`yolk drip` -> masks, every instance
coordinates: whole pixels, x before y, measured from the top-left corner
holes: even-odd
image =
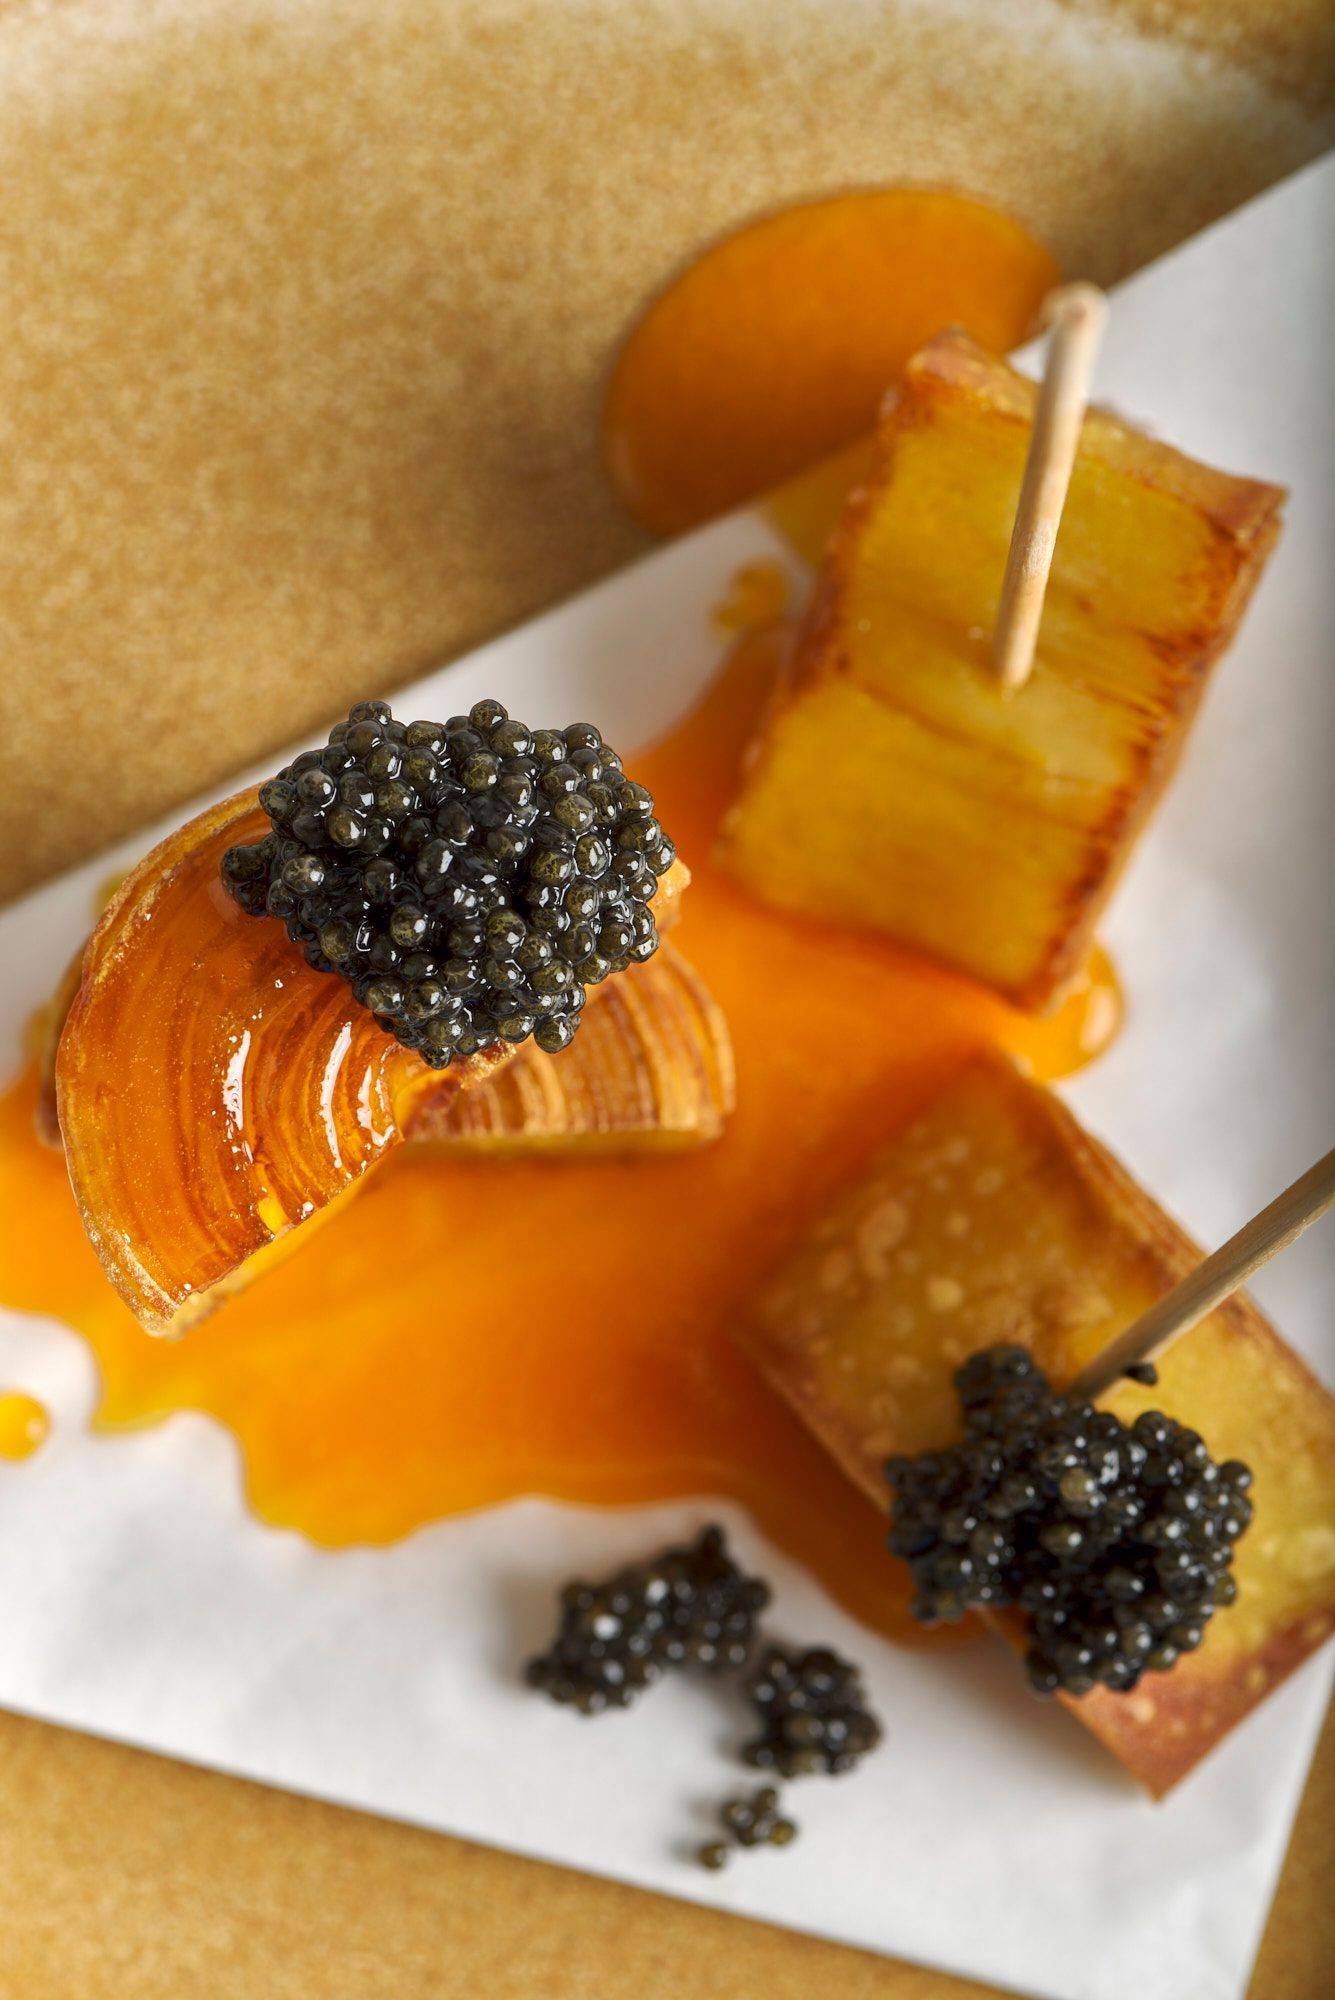
[[[879,941],[784,917],[749,899],[710,864],[711,838],[790,633],[778,622],[741,640],[712,692],[669,741],[634,762],[695,873],[678,935],[730,1020],[738,1067],[738,1109],[719,1145],[689,1155],[497,1163],[423,1146],[402,1148],[304,1245],[177,1343],[148,1338],[111,1291],[82,1232],[60,1158],[33,1137],[34,1078],[30,1072],[0,1100],[0,1212],[24,1220],[0,1241],[0,1301],[65,1320],[88,1338],[102,1375],[101,1427],[137,1425],[185,1408],[210,1412],[237,1437],[255,1513],[327,1545],[391,1542],[423,1523],[532,1492],[597,1504],[691,1495],[737,1498],[774,1542],[811,1567],[853,1611],[892,1634],[910,1630],[898,1566],[883,1561],[884,1520],[841,1476],[729,1343],[734,1308],[832,1192],[953,1065],[982,1043],[1007,1046],[1043,1077],[1070,1070],[1094,1053],[1116,1023],[1115,991],[1102,961],[1055,1018],[1029,1021],[970,984]]]
[[[29,1394],[18,1391],[2,1391],[0,1395],[0,1459],[19,1461],[31,1456],[45,1440],[50,1431],[50,1416],[44,1405]]]
[[[680,532],[775,484],[869,430],[881,399],[913,352],[945,327],[960,324],[985,346],[1002,353],[1022,342],[1059,273],[1049,253],[1016,222],[982,202],[943,190],[890,189],[854,192],[799,205],[765,217],[716,243],[665,288],[630,333],[613,372],[604,413],[604,455],[613,483],[637,519],[656,532]]]

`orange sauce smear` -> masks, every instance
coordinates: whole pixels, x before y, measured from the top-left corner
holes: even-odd
[[[29,1457],[39,1448],[50,1432],[50,1414],[39,1400],[22,1391],[2,1391],[0,1395],[0,1459],[20,1461]]]
[[[868,431],[884,394],[915,350],[946,327],[959,324],[993,352],[1006,352],[1023,341],[1059,271],[1050,254],[1010,217],[980,201],[942,190],[900,188],[858,191],[797,205],[754,222],[707,249],[653,301],[625,343],[610,381],[604,415],[604,458],[613,483],[634,516],[655,532],[679,532],[769,488]]]
[[[424,1523],[529,1493],[594,1504],[711,1495],[739,1500],[775,1544],[811,1568],[854,1613],[893,1636],[912,1636],[898,1568],[883,1560],[884,1519],[850,1486],[729,1343],[733,1309],[829,1196],[950,1067],[983,1042],[1010,1048],[1043,1077],[1074,1069],[1108,1038],[1117,1020],[1115,989],[1102,961],[1056,1017],[1029,1021],[967,982],[878,941],[781,916],[742,895],[709,861],[715,825],[736,787],[738,764],[790,637],[782,621],[742,639],[701,708],[660,748],[634,762],[694,871],[679,939],[727,1012],[738,1058],[738,1109],[719,1145],[683,1156],[495,1163],[404,1147],[304,1246],[177,1343],[148,1338],[109,1289],[79,1224],[61,1159],[34,1139],[32,1072],[0,1098],[0,1212],[24,1220],[0,1244],[0,1300],[62,1319],[85,1334],[102,1372],[101,1427],[118,1429],[189,1409],[211,1412],[238,1440],[254,1512],[328,1546],[391,1542]]]
[[[705,1495],[740,1501],[771,1541],[814,1571],[853,1613],[892,1637],[923,1639],[909,1618],[900,1569],[884,1560],[884,1524],[732,1347],[727,1330],[737,1304],[827,1200],[948,1069],[984,1043],[1007,1048],[1045,1079],[1078,1068],[1115,1033],[1121,1002],[1101,956],[1054,1018],[1027,1020],[975,986],[879,941],[779,915],[746,897],[710,864],[713,836],[790,635],[778,574],[759,564],[740,574],[719,613],[720,631],[738,636],[725,670],[694,716],[636,765],[694,872],[679,938],[725,1010],[737,1049],[738,1109],[719,1145],[682,1156],[491,1163],[422,1146],[402,1148],[308,1242],[176,1344],[148,1338],[107,1286],[76,1214],[61,1158],[35,1140],[33,1071],[0,1096],[0,1213],[22,1223],[0,1234],[0,1302],[65,1321],[88,1339],[102,1376],[99,1428],[118,1430],[187,1409],[209,1412],[236,1437],[255,1514],[330,1547],[389,1543],[428,1522],[530,1493],[597,1505]],[[654,527],[685,527],[865,431],[886,384],[920,342],[954,320],[999,350],[1019,340],[1057,272],[1046,252],[997,211],[950,194],[893,190],[809,204],[727,239],[664,294],[629,341],[608,396],[606,444],[624,494]],[[858,446],[770,497],[770,516],[798,550],[813,557],[860,466]]]

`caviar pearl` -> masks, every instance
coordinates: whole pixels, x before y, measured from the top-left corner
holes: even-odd
[[[851,1769],[882,1740],[881,1724],[868,1706],[858,1668],[830,1649],[819,1647],[800,1651],[772,1644],[764,1650],[747,1683],[747,1694],[759,1717],[762,1732],[742,1748],[745,1761],[759,1768],[773,1769],[790,1778],[816,1772],[839,1774]]]
[[[528,1684],[589,1715],[624,1706],[670,1667],[693,1666],[715,1674],[739,1669],[755,1646],[759,1614],[769,1602],[769,1589],[761,1580],[747,1575],[731,1560],[721,1528],[709,1526],[688,1546],[667,1549],[648,1561],[619,1571],[599,1584],[573,1582],[562,1592],[560,1624],[549,1650],[528,1664]]]

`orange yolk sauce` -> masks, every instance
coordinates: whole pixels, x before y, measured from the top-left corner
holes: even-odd
[[[902,188],[853,192],[801,204],[762,218],[709,247],[651,303],[626,340],[611,377],[604,411],[603,456],[612,483],[634,516],[655,532],[677,533],[770,488],[870,430],[882,398],[914,351],[947,327],[958,324],[993,352],[1003,353],[1023,342],[1060,273],[1050,254],[1010,217],[984,203],[949,191]]]
[[[780,621],[742,638],[704,702],[667,742],[633,762],[694,872],[677,937],[727,1013],[738,1063],[738,1108],[719,1144],[679,1155],[493,1162],[422,1145],[401,1148],[310,1241],[177,1342],[149,1338],[109,1288],[82,1231],[61,1160],[34,1136],[35,1076],[30,1071],[0,1099],[0,1212],[24,1219],[0,1244],[0,1302],[67,1321],[89,1340],[102,1376],[101,1428],[142,1424],[186,1408],[211,1413],[237,1438],[255,1514],[330,1546],[390,1542],[427,1522],[530,1493],[590,1504],[715,1495],[741,1501],[770,1540],[812,1569],[855,1614],[893,1636],[912,1636],[899,1566],[884,1561],[884,1518],[850,1486],[729,1341],[735,1309],[830,1197],[951,1066],[985,1043],[1006,1047],[1044,1078],[1070,1071],[1097,1051],[1117,1023],[1115,989],[1101,960],[1053,1018],[1028,1020],[974,985],[880,941],[782,915],[750,899],[710,864],[714,830],[736,787],[739,762],[791,638]]]
[[[22,1223],[0,1235],[0,1304],[60,1318],[87,1338],[101,1374],[100,1429],[147,1424],[184,1409],[210,1413],[236,1437],[253,1512],[328,1547],[390,1543],[423,1524],[528,1494],[598,1505],[705,1496],[739,1501],[774,1545],[810,1568],[853,1613],[892,1638],[924,1638],[909,1616],[904,1571],[884,1558],[885,1518],[848,1483],[729,1341],[736,1308],[848,1178],[951,1068],[983,1045],[1005,1047],[1042,1079],[1087,1062],[1115,1033],[1121,1007],[1111,970],[1098,954],[1060,1011],[1041,1022],[885,941],[782,915],[747,897],[711,863],[714,835],[792,635],[780,573],[760,563],[740,572],[717,614],[732,651],[711,691],[670,738],[632,762],[694,874],[677,937],[727,1014],[737,1061],[737,1108],[719,1144],[687,1154],[491,1161],[421,1144],[402,1147],[310,1239],[177,1343],[150,1339],[111,1291],[81,1228],[61,1158],[35,1138],[36,1077],[31,1068],[0,1097],[0,1212]],[[770,219],[712,251],[654,307],[626,348],[608,401],[606,437],[624,492],[654,526],[684,526],[865,430],[889,378],[920,342],[954,319],[998,349],[1018,341],[1056,272],[1045,252],[997,212],[953,196],[915,192],[842,197]],[[800,552],[814,555],[860,466],[857,447],[771,497],[770,516]]]

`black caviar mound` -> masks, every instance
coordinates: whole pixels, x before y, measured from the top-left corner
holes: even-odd
[[[1112,1413],[1055,1393],[1030,1355],[1020,1347],[996,1346],[970,1357],[954,1377],[964,1421],[964,1439],[943,1450],[889,1460],[886,1470],[893,1492],[892,1551],[908,1560],[916,1588],[914,1615],[926,1623],[957,1619],[970,1609],[1018,1607],[1029,1622],[1028,1676],[1035,1692],[1083,1695],[1098,1686],[1129,1692],[1145,1672],[1163,1672],[1200,1644],[1212,1612],[1234,1602],[1233,1548],[1251,1519],[1250,1470],[1238,1460],[1215,1463],[1200,1435],[1158,1411],[1145,1411],[1129,1426]]]
[[[836,1775],[849,1771],[882,1740],[881,1724],[868,1706],[858,1668],[829,1648],[814,1648],[801,1651],[768,1645],[748,1680],[746,1691],[761,1721],[761,1734],[743,1746],[742,1756],[751,1766],[775,1770],[789,1778],[821,1772]]]
[[[576,1031],[587,988],[655,952],[659,936],[650,903],[676,852],[655,817],[651,793],[625,776],[620,759],[590,724],[532,731],[496,701],[484,700],[446,722],[398,722],[382,700],[357,703],[321,749],[303,752],[259,790],[272,831],[257,843],[231,847],[222,858],[222,880],[248,914],[280,918],[313,967],[344,977],[381,1026],[435,1068],[500,1042],[534,1041],[548,1053],[565,1048]]]
[[[548,1651],[529,1662],[525,1675],[530,1685],[590,1715],[629,1705],[636,1695],[671,1667],[691,1666],[718,1673],[740,1669],[754,1648],[758,1616],[770,1600],[768,1585],[742,1572],[729,1555],[722,1529],[711,1525],[687,1546],[669,1548],[645,1562],[624,1568],[600,1584],[573,1582],[561,1591],[559,1628]]]

